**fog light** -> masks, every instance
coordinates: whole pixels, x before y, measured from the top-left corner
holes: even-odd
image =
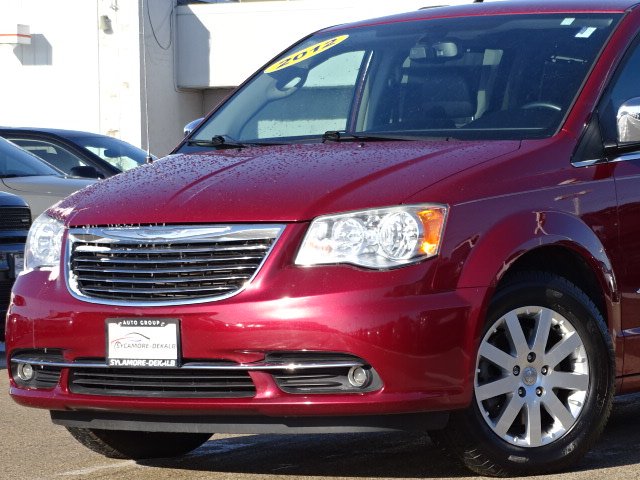
[[[348,380],[351,385],[358,388],[363,388],[369,385],[371,381],[371,376],[370,372],[361,366],[357,366],[350,369],[348,373]]]
[[[26,363],[24,364],[19,364],[17,368],[17,375],[20,380],[27,382],[32,380],[34,376],[34,370],[31,364]]]

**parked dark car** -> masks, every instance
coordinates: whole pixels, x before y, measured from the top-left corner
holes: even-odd
[[[99,180],[96,179],[69,177],[36,155],[1,137],[0,138],[0,191],[16,194],[28,202],[32,215],[36,217],[52,205],[74,192]]]
[[[588,451],[605,427],[616,393],[640,392],[640,6],[632,0],[592,1],[522,0],[437,8],[329,28],[308,36],[260,69],[207,117],[167,158],[99,182],[59,203],[34,221],[27,247],[26,272],[17,279],[8,319],[7,346],[11,395],[19,404],[49,410],[52,418],[86,446],[107,455],[138,458],[185,454],[215,433],[423,430],[478,474],[501,476],[528,475],[565,469]]]
[[[5,318],[10,299],[11,289],[18,274],[24,269],[24,248],[31,221],[31,214],[26,202],[16,195],[0,192],[0,341],[4,341],[5,331]]]
[[[109,136],[88,132],[48,128],[0,127],[0,137],[3,137],[32,152],[68,175],[92,178],[106,178],[146,163],[147,152],[126,142]]]

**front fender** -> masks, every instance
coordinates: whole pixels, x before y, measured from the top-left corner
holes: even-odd
[[[485,286],[495,286],[513,263],[525,253],[544,246],[562,246],[571,250],[580,255],[594,271],[606,296],[618,303],[619,295],[611,262],[601,242],[594,232],[577,216],[557,211],[519,212],[505,218],[480,237],[465,262],[457,285],[462,288]]]
[[[458,278],[458,288],[485,287],[487,293],[482,305],[485,313],[497,285],[514,263],[525,254],[539,248],[547,246],[559,246],[572,251],[585,260],[596,276],[605,298],[607,321],[618,355],[622,354],[622,346],[618,337],[621,330],[619,295],[611,262],[601,241],[592,229],[578,216],[556,211],[526,211],[510,215],[477,237],[465,260]],[[476,325],[473,329],[477,337],[482,329],[482,325]]]

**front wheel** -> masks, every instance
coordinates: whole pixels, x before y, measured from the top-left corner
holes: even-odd
[[[75,439],[88,448],[107,457],[123,459],[139,459],[173,457],[185,454],[204,444],[212,434],[190,433],[148,432],[94,429],[67,427],[67,429]]]
[[[476,356],[473,403],[466,411],[453,415],[447,430],[433,435],[439,443],[456,453],[471,470],[484,475],[499,476],[539,474],[564,469],[583,455],[603,430],[611,409],[614,390],[614,362],[613,347],[601,314],[585,293],[563,278],[553,274],[534,272],[514,276],[507,286],[498,291],[490,307],[486,324]]]

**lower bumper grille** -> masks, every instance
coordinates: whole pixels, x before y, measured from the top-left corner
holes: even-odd
[[[274,363],[296,363],[301,366],[294,370],[287,369],[273,373],[273,377],[279,388],[286,393],[295,394],[325,394],[348,393],[364,393],[381,389],[382,383],[376,371],[359,358],[354,356],[337,353],[321,353],[305,352],[304,354],[296,353],[280,353],[267,355],[267,361]],[[366,383],[360,386],[355,386],[349,380],[350,374],[358,363],[365,372],[367,377]],[[305,368],[305,364],[311,363],[326,364],[325,368]],[[343,364],[345,366],[328,366],[334,362]]]
[[[117,369],[113,368],[97,369],[71,368],[69,376],[69,390],[74,393],[96,395],[150,397],[173,398],[234,398],[251,397],[255,395],[255,387],[248,372],[239,371],[208,371],[169,369]]]
[[[60,350],[48,350],[26,351],[13,355],[10,359],[12,377],[18,386],[28,388],[52,388],[59,384],[63,368],[67,376],[69,392],[88,395],[164,398],[241,398],[254,397],[257,392],[250,372],[262,372],[270,374],[279,388],[284,392],[292,394],[335,394],[371,392],[382,388],[382,382],[376,371],[362,359],[348,354],[317,352],[288,352],[267,354],[263,362],[240,364],[228,360],[188,361],[178,368],[108,368],[104,359],[94,358],[66,361]],[[28,380],[21,379],[19,374],[31,369],[36,374]]]
[[[17,384],[22,387],[37,389],[52,389],[56,387],[60,380],[62,368],[56,364],[63,361],[63,357],[60,351],[51,350],[44,352],[26,352],[16,355],[12,358],[11,367],[12,377]],[[33,369],[33,378],[26,380],[21,379],[18,373],[18,369],[21,364],[14,360],[24,359]]]

